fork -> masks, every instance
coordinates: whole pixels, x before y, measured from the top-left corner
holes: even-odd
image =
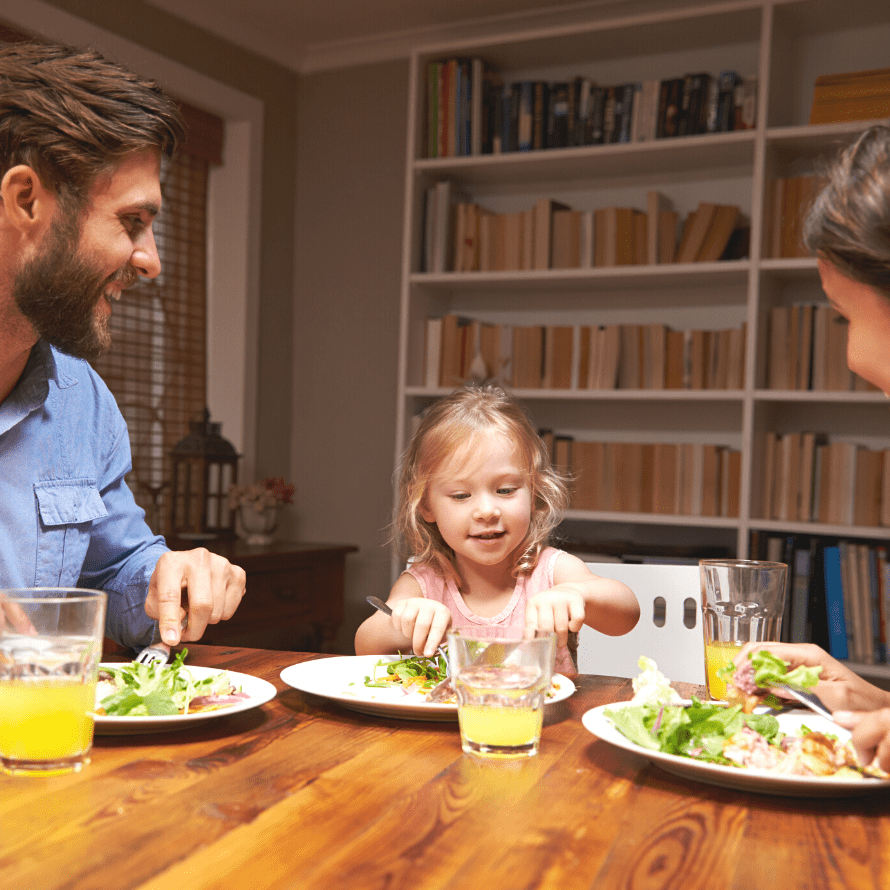
[[[780,689],[787,695],[793,698],[811,710],[833,722],[832,714],[815,693],[799,690],[785,684],[772,684],[773,688]]]
[[[168,645],[162,642],[154,643],[140,651],[134,658],[134,662],[148,665],[156,663],[162,664],[166,664],[170,655],[170,649]]]
[[[149,646],[141,650],[134,658],[134,662],[148,665],[156,663],[162,664],[166,664],[169,659],[171,651],[169,645],[160,641],[160,630],[158,626],[155,631]],[[181,629],[185,629],[188,624],[188,615],[181,620]]]

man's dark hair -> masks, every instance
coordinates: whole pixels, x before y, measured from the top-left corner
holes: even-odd
[[[0,45],[0,177],[15,164],[32,166],[43,184],[71,209],[82,209],[97,177],[111,170],[127,153],[151,149],[172,157],[185,141],[185,125],[178,106],[152,81],[143,78],[92,50],[35,41]]]

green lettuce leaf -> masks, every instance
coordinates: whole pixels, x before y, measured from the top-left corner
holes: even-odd
[[[171,665],[131,663],[117,668],[106,667],[102,669],[111,674],[117,690],[101,700],[100,705],[107,716],[174,716],[183,711],[195,697],[228,691],[232,685],[227,671],[195,681],[183,663],[189,650],[183,649],[177,655]]]
[[[784,684],[803,691],[817,685],[822,668],[801,665],[789,672],[787,662],[765,650],[758,650],[751,657],[754,672],[753,677],[755,684],[758,688],[766,689],[780,684]],[[735,666],[732,662],[717,670],[717,676],[729,683],[733,681],[735,670]]]
[[[650,703],[605,709],[604,713],[626,738],[646,749],[726,765],[733,765],[722,753],[726,741],[745,726],[752,728],[771,741],[779,732],[779,723],[772,715],[745,715],[739,706],[729,707],[707,704],[694,697],[690,706]]]
[[[760,688],[767,688],[780,684],[784,684],[796,689],[803,690],[813,687],[817,684],[822,668],[801,665],[793,670],[788,671],[788,664],[771,653],[765,650],[755,652],[751,660],[754,668],[754,682]]]

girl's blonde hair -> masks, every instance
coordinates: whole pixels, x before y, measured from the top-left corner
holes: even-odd
[[[394,529],[400,540],[403,558],[413,557],[415,563],[429,565],[445,579],[453,578],[460,587],[461,580],[454,563],[454,552],[443,540],[435,523],[428,523],[420,514],[429,485],[447,458],[462,452],[470,455],[474,443],[482,436],[491,432],[502,433],[514,443],[518,460],[531,492],[532,515],[528,532],[518,551],[519,557],[513,571],[514,576],[530,573],[535,567],[542,551],[568,504],[569,495],[565,480],[553,467],[547,449],[522,405],[498,386],[491,385],[471,385],[454,392],[429,408],[406,451],[400,472],[398,502],[394,519]]]

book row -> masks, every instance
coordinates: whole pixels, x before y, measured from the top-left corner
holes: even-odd
[[[468,200],[450,204],[450,189],[438,183],[427,191],[424,237],[424,272],[496,272],[545,269],[577,269],[605,266],[642,265],[650,263],[695,263],[738,258],[748,253],[747,226],[737,226],[741,214],[737,205],[702,203],[679,226],[679,215],[659,192],[649,192],[646,211],[630,207],[603,207],[596,210],[576,210],[549,198],[539,198],[531,208],[501,214]]]
[[[836,309],[826,303],[771,307],[768,317],[768,344],[767,385],[769,389],[790,390],[840,391],[877,391],[876,387],[851,371],[847,364],[847,332],[845,320]]]
[[[610,206],[589,211],[575,209],[547,197],[538,199],[532,207],[518,211],[498,213],[473,202],[452,188],[450,181],[443,180],[428,188],[425,198],[423,272],[519,271],[683,262],[710,262],[747,256],[749,228],[742,220],[739,206],[703,202],[679,224],[679,214],[659,191],[648,192],[646,209]]]
[[[775,179],[768,182],[765,204],[765,256],[773,258],[787,258],[806,257],[810,255],[803,242],[803,223],[814,201],[826,183],[824,177],[808,175]]]
[[[542,436],[551,449],[554,465],[570,477],[572,490],[571,509],[581,510],[716,517],[738,517],[739,511],[741,453],[726,447],[700,443],[630,443],[579,441],[545,431]]]
[[[506,82],[480,58],[454,58],[428,62],[426,74],[426,156],[431,158],[472,155],[642,141],[753,128],[756,124],[757,80],[727,69],[718,74],[694,71],[678,77],[602,85],[582,75],[566,81],[525,80]]]
[[[793,642],[814,642],[826,648],[834,657],[862,664],[882,664],[888,661],[888,639],[890,635],[890,571],[885,544],[790,535],[768,537],[760,543],[760,550],[751,550],[754,557],[774,559],[788,564],[785,611],[782,630],[782,640]]]
[[[761,501],[763,518],[795,522],[817,522],[828,524],[868,527],[890,526],[890,449],[874,450],[852,442],[840,441],[829,442],[824,433],[800,432],[780,434],[768,432],[764,435],[762,458]]]
[[[621,389],[742,389],[744,380],[745,326],[716,331],[700,330],[673,330],[662,324],[642,324],[573,326],[492,324],[453,314],[427,319],[423,385],[432,388],[458,386],[469,381],[495,380],[509,388],[580,389],[608,390]]]
[[[817,124],[890,117],[890,68],[818,76],[815,82],[813,102],[809,124]]]

